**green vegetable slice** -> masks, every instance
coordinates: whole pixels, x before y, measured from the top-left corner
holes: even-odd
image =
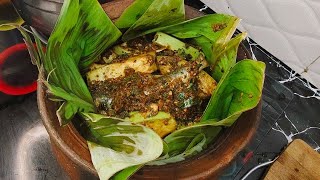
[[[157,32],[153,41],[155,43],[162,46],[166,47],[171,50],[176,51],[180,54],[178,55],[186,56],[190,56],[192,61],[198,58],[201,53],[200,50],[197,49],[179,40],[164,33],[158,32]]]
[[[148,121],[152,121],[164,119],[169,119],[173,118],[170,114],[162,111],[159,111],[157,115],[149,117],[144,117],[143,113],[136,111],[132,112],[130,112],[129,116],[131,116],[125,119],[126,120],[127,120],[133,123],[139,123]]]
[[[133,39],[142,35],[141,32],[151,29],[159,27],[162,27],[174,24],[181,22],[185,20],[185,16],[184,1],[182,0],[154,0],[152,3],[141,17],[126,31],[122,37],[122,41],[127,41]]]
[[[54,30],[49,39],[46,53],[44,61],[43,60],[45,70],[48,77],[48,89],[57,97],[67,101],[65,104],[60,107],[57,113],[59,115],[60,123],[64,124],[68,123],[77,112],[93,112],[94,110],[93,101],[90,93],[78,69],[83,69],[87,67],[108,47],[112,45],[121,35],[121,33],[113,24],[99,4],[98,1],[88,0],[65,0],[61,10],[61,12]]]

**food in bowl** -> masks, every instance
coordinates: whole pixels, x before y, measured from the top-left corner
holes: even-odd
[[[113,47],[107,51],[105,56],[98,62],[91,65],[86,75],[88,87],[92,95],[97,112],[112,117],[116,117],[129,120],[132,122],[140,122],[144,125],[152,129],[162,138],[180,127],[186,126],[199,121],[212,93],[216,86],[216,81],[204,70],[208,65],[203,53],[192,47],[188,48],[198,55],[196,57],[186,53],[186,44],[170,36],[163,33],[155,33],[153,40],[144,37],[132,40]],[[181,44],[180,51],[175,50],[178,48],[172,48],[173,43]],[[151,118],[155,119],[151,121],[145,120]]]
[[[146,5],[144,1],[135,1],[113,25],[96,0],[72,1],[65,0],[56,27],[49,39],[45,53],[39,48],[30,47],[31,54],[39,66],[43,66],[51,99],[61,104],[57,112],[61,125],[68,124],[75,115],[82,116],[84,124],[90,132],[86,138],[93,163],[101,179],[128,177],[143,165],[160,165],[182,161],[200,152],[212,143],[223,127],[231,126],[242,113],[255,107],[261,98],[265,65],[261,62],[247,59],[236,62],[237,49],[240,43],[245,37],[245,33],[232,37],[239,19],[232,16],[217,14],[204,16],[184,22],[184,1],[151,1]],[[35,37],[38,47],[42,46],[39,40]]]

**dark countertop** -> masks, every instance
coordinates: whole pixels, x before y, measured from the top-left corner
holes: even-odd
[[[260,124],[256,134],[247,147],[245,147],[237,157],[224,172],[220,179],[239,179],[245,175],[248,171],[262,163],[272,160],[294,139],[302,139],[320,153],[320,90],[311,85],[279,60],[267,52],[261,47],[248,38],[244,43],[257,59],[265,62],[267,66],[265,82],[262,101],[262,115]],[[30,95],[17,97],[0,95],[0,140],[1,144],[0,149],[0,179],[68,179],[68,178],[57,162],[52,153],[48,135],[41,121],[36,102],[36,93]],[[199,1],[187,1],[188,4],[199,9],[203,9],[207,13],[214,13]],[[250,179],[260,179],[263,175],[267,167],[260,168],[248,177]]]

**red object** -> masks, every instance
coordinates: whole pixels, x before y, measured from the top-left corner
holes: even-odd
[[[0,73],[0,91],[1,91],[6,94],[11,95],[22,95],[27,94],[33,92],[37,89],[37,80],[34,81],[30,84],[22,86],[13,86],[4,81],[4,80]],[[27,47],[26,44],[22,43],[18,44],[17,44],[6,49],[2,52],[0,54],[0,68],[8,58],[11,55],[20,51],[27,51]]]
[[[249,161],[254,154],[253,155],[253,151],[251,151],[247,153],[245,157],[244,157],[242,161],[244,165],[245,164],[248,162],[248,159]]]

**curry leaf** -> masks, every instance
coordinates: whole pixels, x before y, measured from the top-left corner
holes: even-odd
[[[127,41],[133,39],[142,35],[140,32],[159,27],[162,27],[178,23],[184,21],[185,17],[184,1],[182,0],[154,0],[152,3],[141,17],[128,29],[122,37],[122,41]]]
[[[201,121],[214,120],[212,121],[220,120],[224,119],[230,116],[240,116],[241,113],[251,109],[255,107],[259,103],[262,93],[264,79],[265,63],[253,60],[243,60],[238,62],[235,66],[231,68],[227,75],[222,78],[212,96],[202,117]]]
[[[92,98],[87,86],[80,73],[79,68],[81,69],[85,68],[97,58],[104,50],[110,46],[121,36],[121,32],[114,26],[101,7],[98,1],[88,0],[65,0],[54,30],[49,39],[45,59],[43,62],[45,70],[48,76],[49,89],[54,95],[66,100],[68,102],[62,106],[57,113],[61,115],[61,111],[67,114],[61,118],[69,118],[63,120],[63,124],[67,123],[75,113],[75,109],[86,112],[90,112],[94,111]]]
[[[162,140],[155,132],[148,128],[141,125],[135,125],[128,121],[96,114],[88,113],[82,113],[82,115],[85,119],[94,138],[94,142],[87,141],[91,155],[92,161],[99,175],[100,179],[108,179],[116,173],[126,168],[132,167],[125,172],[116,175],[116,177],[123,176],[129,176],[130,173],[134,173],[138,167],[133,167],[131,166],[141,165],[151,161],[157,158],[162,154],[163,148]]]

